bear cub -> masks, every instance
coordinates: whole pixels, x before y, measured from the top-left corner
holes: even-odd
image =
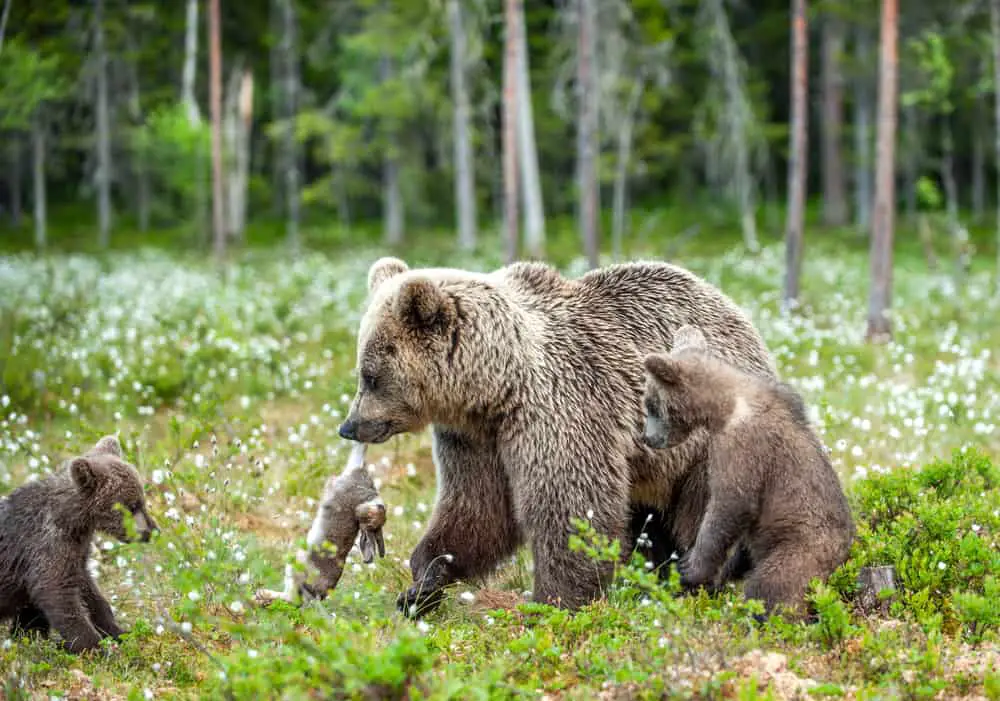
[[[122,512],[127,510],[132,516],[135,535],[147,542],[157,526],[146,510],[142,481],[135,468],[124,460],[120,443],[114,436],[106,436],[84,455],[71,459],[53,474],[22,486],[0,500],[0,620],[13,618],[13,636],[37,631],[45,637],[53,627],[62,637],[66,649],[74,653],[96,647],[104,636],[118,638],[124,631],[117,623],[110,606],[91,577],[86,565],[95,531],[100,531],[127,543],[131,539]]]
[[[786,384],[752,377],[711,354],[701,331],[687,325],[677,331],[672,352],[651,354],[644,359],[646,419],[643,440],[653,449],[673,448],[700,427],[708,432],[708,458],[703,464],[707,493],[683,496],[695,500],[701,517],[695,542],[677,564],[684,588],[715,588],[736,574],[725,560],[734,544],[744,563],[739,574],[746,577],[744,593],[749,598],[762,600],[769,615],[780,606],[796,617],[804,614],[805,597],[811,578],[825,579],[846,560],[856,530],[844,492],[820,441],[810,425],[800,396]]]

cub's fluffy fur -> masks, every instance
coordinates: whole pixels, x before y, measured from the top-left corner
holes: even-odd
[[[46,636],[52,627],[59,633],[68,651],[77,652],[96,647],[103,637],[119,637],[123,631],[116,621],[110,606],[87,571],[86,564],[95,530],[125,541],[130,539],[122,512],[131,513],[136,536],[147,541],[157,526],[146,510],[142,481],[135,468],[123,459],[121,446],[115,436],[105,436],[88,452],[67,462],[60,470],[45,478],[26,484],[0,500],[0,619],[13,618],[13,634],[38,632]]]
[[[843,490],[820,441],[809,424],[802,400],[788,385],[748,375],[708,352],[703,334],[688,325],[678,331],[670,354],[650,354],[644,361],[647,381],[645,395],[646,420],[644,439],[652,448],[667,449],[682,442],[696,429],[708,431],[708,452],[703,479],[688,482],[698,486],[682,494],[691,512],[700,518],[696,539],[679,563],[682,584],[688,587],[715,586],[746,573],[745,595],[763,600],[769,612],[781,604],[794,613],[802,613],[803,598],[812,577],[824,579],[846,560],[855,529]],[[727,564],[727,553],[736,544],[737,552]]]

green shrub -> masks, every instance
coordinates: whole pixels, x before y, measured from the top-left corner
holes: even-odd
[[[1000,522],[1000,471],[987,457],[974,450],[956,451],[951,461],[939,460],[915,470],[898,469],[857,482],[853,493],[858,532],[850,560],[831,577],[830,584],[843,594],[854,594],[859,571],[864,566],[894,565],[899,591],[891,606],[892,615],[912,617],[927,625],[938,615],[945,631],[961,631],[975,639],[997,634],[997,575],[1000,571],[1000,551],[996,543]]]

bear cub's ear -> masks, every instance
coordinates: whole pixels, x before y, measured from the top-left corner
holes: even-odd
[[[669,386],[681,383],[681,369],[675,360],[664,354],[651,354],[645,357],[643,364],[645,371],[652,377],[662,384]]]
[[[70,464],[70,471],[74,482],[79,490],[84,494],[90,494],[94,492],[100,484],[101,478],[95,466],[85,457],[75,457]]]
[[[397,314],[402,321],[415,330],[442,330],[449,327],[454,319],[455,311],[451,301],[446,293],[428,278],[417,277],[406,281],[399,290],[395,305]]]
[[[113,435],[108,435],[101,438],[90,452],[95,453],[109,454],[121,458],[123,455],[122,447],[117,437]]]
[[[685,324],[677,329],[673,335],[673,340],[672,351],[683,349],[686,350],[707,351],[707,341],[702,331],[694,326]]]
[[[400,259],[393,257],[382,257],[374,262],[370,268],[368,274],[367,284],[369,293],[373,291],[378,287],[386,280],[409,270],[408,265]]]

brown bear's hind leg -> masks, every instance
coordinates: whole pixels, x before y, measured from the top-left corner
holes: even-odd
[[[13,619],[11,630],[11,636],[15,638],[32,634],[37,633],[44,637],[48,636],[51,628],[50,624],[44,613],[32,603],[17,610]]]
[[[807,613],[805,598],[810,580],[814,577],[822,578],[825,573],[816,558],[807,548],[780,546],[765,555],[754,567],[747,578],[744,590],[745,598],[762,600],[768,616],[780,611],[795,619],[802,619]]]
[[[482,446],[457,433],[436,428],[434,439],[435,461],[438,467],[439,478],[437,503],[426,531],[409,558],[414,584],[397,598],[397,607],[407,616],[419,617],[436,607],[442,599],[442,589],[456,579],[479,576],[488,573],[504,558],[513,553],[521,539],[512,508],[510,492],[502,465],[493,446]]]

